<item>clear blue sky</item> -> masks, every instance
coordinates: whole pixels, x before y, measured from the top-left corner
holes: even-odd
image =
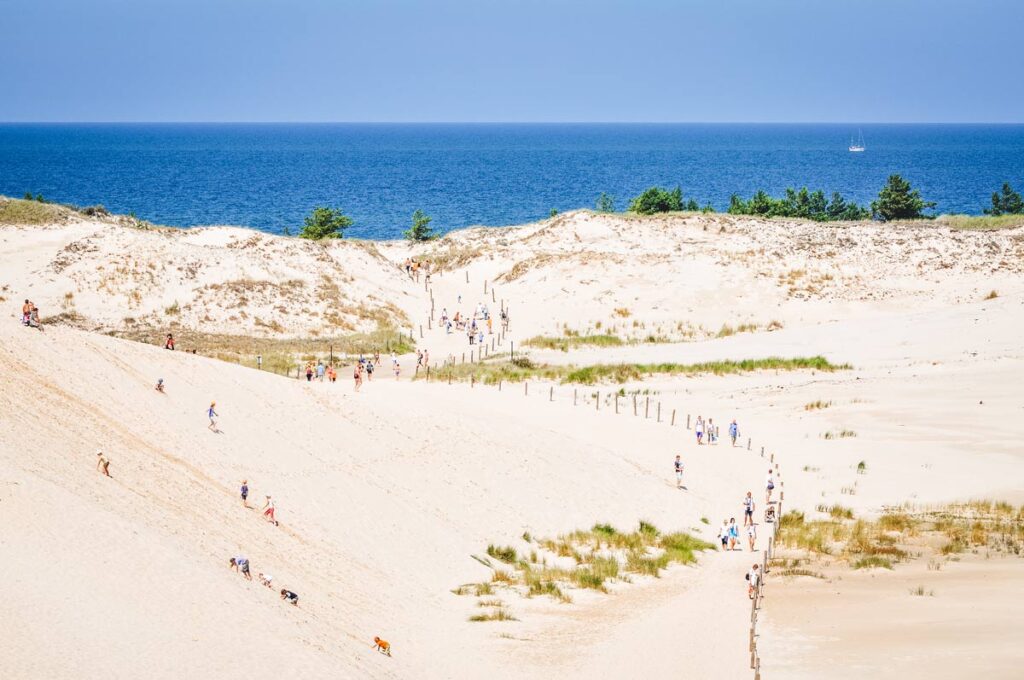
[[[455,121],[1024,122],[1024,50],[1021,46],[1024,0],[68,0],[0,0],[0,121]]]

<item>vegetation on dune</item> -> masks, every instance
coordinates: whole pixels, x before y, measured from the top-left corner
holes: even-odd
[[[670,212],[677,212],[685,210],[696,211],[700,209],[696,201],[691,199],[684,204],[681,189],[678,185],[675,189],[669,190],[655,186],[647,189],[629,203],[629,211],[641,215],[649,215]]]
[[[624,344],[623,340],[617,336],[606,334],[581,335],[576,332],[569,331],[563,337],[551,336],[535,336],[524,341],[522,345],[546,349],[556,349],[565,352],[572,348],[583,346],[597,346],[601,347],[618,346]]]
[[[629,580],[630,573],[657,577],[671,564],[690,564],[697,560],[696,553],[715,547],[688,534],[679,532],[663,535],[652,523],[641,521],[634,532],[622,532],[608,524],[596,524],[589,530],[578,530],[554,539],[536,539],[529,555],[521,555],[513,547],[489,545],[486,553],[511,568],[495,566],[489,588],[482,589],[473,584],[461,586],[451,592],[460,595],[493,594],[495,588],[510,589],[525,597],[548,596],[561,602],[571,602],[566,590],[572,588],[586,589],[607,592],[608,583]],[[472,620],[496,620],[476,617]],[[491,606],[489,601],[478,606]]]
[[[1024,201],[1019,193],[1013,190],[1009,183],[1004,183],[1000,192],[993,192],[991,199],[991,207],[984,210],[985,214],[992,216],[1011,215],[1020,215],[1024,214]]]
[[[772,198],[764,190],[759,190],[747,201],[735,194],[731,195],[728,213],[739,215],[753,215],[767,217],[780,217],[810,219],[816,221],[847,221],[868,219],[871,214],[868,209],[848,201],[838,192],[834,192],[830,199],[826,199],[823,191],[819,190],[811,192],[805,187],[798,189],[786,188],[784,198]]]
[[[303,239],[318,240],[338,238],[343,238],[345,230],[352,226],[353,220],[345,215],[340,209],[318,206],[305,218],[303,227],[299,235]]]
[[[664,363],[656,364],[625,363],[619,364],[598,364],[587,366],[536,364],[527,357],[518,357],[513,360],[486,360],[474,363],[448,364],[431,373],[431,377],[440,380],[476,381],[494,385],[500,381],[515,382],[531,379],[557,381],[567,384],[589,385],[604,382],[622,383],[641,380],[652,375],[684,375],[691,376],[704,374],[725,375],[764,370],[814,370],[826,372],[852,369],[849,364],[833,364],[821,356],[809,357],[787,358],[773,357],[758,359],[711,361],[693,364]],[[421,372],[419,379],[426,378]]]
[[[852,510],[838,505],[819,505],[816,510],[828,515],[827,519],[807,520],[802,512],[790,511],[781,518],[777,538],[778,546],[806,551],[809,556],[833,556],[843,560],[854,569],[877,568],[892,569],[898,563],[913,556],[908,544],[910,538],[921,536],[925,543],[934,544],[944,539],[937,552],[944,555],[982,549],[1020,556],[1024,553],[1024,507],[1018,508],[1006,503],[987,501],[972,501],[922,509],[902,508],[888,510],[874,521],[855,519]]]
[[[410,241],[419,242],[427,241],[437,238],[433,228],[428,225],[433,219],[418,209],[412,214],[412,223],[411,228],[403,232],[404,237]]]
[[[65,213],[61,206],[34,199],[29,200],[11,199],[0,197],[0,224],[17,225],[32,225],[52,223],[60,220]]]
[[[913,189],[909,182],[896,173],[889,176],[886,184],[879,193],[877,200],[873,201],[871,205],[872,215],[877,219],[885,221],[928,218],[924,211],[934,208],[936,203],[923,200],[918,189]]]
[[[596,211],[603,213],[611,213],[615,212],[615,198],[608,194],[602,192],[598,197],[596,201]]]
[[[986,231],[1004,229],[1010,229],[1024,226],[1024,214],[1002,214],[997,216],[991,215],[940,215],[935,221],[937,225],[957,230],[974,231]]]

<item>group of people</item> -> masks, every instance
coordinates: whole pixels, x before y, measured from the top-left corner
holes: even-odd
[[[719,427],[715,425],[710,417],[705,422],[702,416],[698,415],[696,420],[694,429],[697,442],[698,445],[708,444],[709,445],[717,444],[719,437]],[[735,419],[729,424],[728,433],[732,446],[736,447],[736,442],[739,436],[738,424]]]
[[[237,556],[229,559],[229,566],[248,580],[252,581],[249,559],[244,556]],[[295,607],[298,603],[298,595],[292,591],[282,588],[279,593],[281,599]],[[273,576],[259,571],[258,576],[259,583],[268,588],[273,588]]]
[[[425,261],[421,262],[411,258],[407,258],[403,263],[403,269],[409,277],[419,283],[420,272],[424,272],[425,280],[429,284],[431,276],[431,268],[430,263]]]
[[[37,306],[28,299],[25,299],[22,309],[21,319],[24,326],[42,329],[39,318],[39,311]]]
[[[316,365],[311,362],[307,363],[305,371],[307,382],[311,382],[314,377],[322,383],[325,379],[330,382],[336,382],[337,376],[337,371],[333,364],[325,366],[322,361],[318,361]]]
[[[486,335],[493,335],[493,318],[485,303],[478,303],[472,316],[463,316],[459,310],[450,318],[447,309],[443,308],[440,317],[440,324],[445,330],[447,334],[451,334],[452,330],[465,332],[470,345],[483,344],[486,330]],[[500,320],[503,330],[507,330],[508,324],[508,310],[502,309],[500,313]],[[461,303],[461,295],[458,299]]]

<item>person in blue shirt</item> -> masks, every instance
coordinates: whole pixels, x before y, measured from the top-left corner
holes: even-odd
[[[735,419],[730,423],[729,430],[729,434],[733,447],[737,446],[736,445],[736,441],[739,435],[737,423]]]

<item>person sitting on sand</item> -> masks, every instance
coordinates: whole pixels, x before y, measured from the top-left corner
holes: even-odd
[[[156,391],[163,393],[165,392],[164,387],[164,380],[160,377],[157,382],[155,387]]]
[[[270,495],[265,495],[265,504],[262,509],[262,516],[265,518],[276,526],[279,524],[275,517],[276,505],[274,501]]]
[[[175,350],[175,342],[174,338],[172,334],[168,333],[165,343],[165,349],[171,350]]]
[[[249,561],[246,557],[232,557],[229,561],[229,566],[235,569],[236,572],[240,572],[248,580],[252,580],[250,569]]]
[[[765,523],[774,523],[776,518],[776,512],[774,506],[769,506],[765,512]]]
[[[104,455],[102,451],[97,451],[97,470],[102,472],[106,477],[111,477],[109,470],[110,460]]]
[[[260,584],[269,588],[272,587],[273,576],[259,571],[258,576],[258,580]]]
[[[297,607],[298,599],[298,595],[291,591],[283,588],[280,592],[281,599],[290,604]]]

